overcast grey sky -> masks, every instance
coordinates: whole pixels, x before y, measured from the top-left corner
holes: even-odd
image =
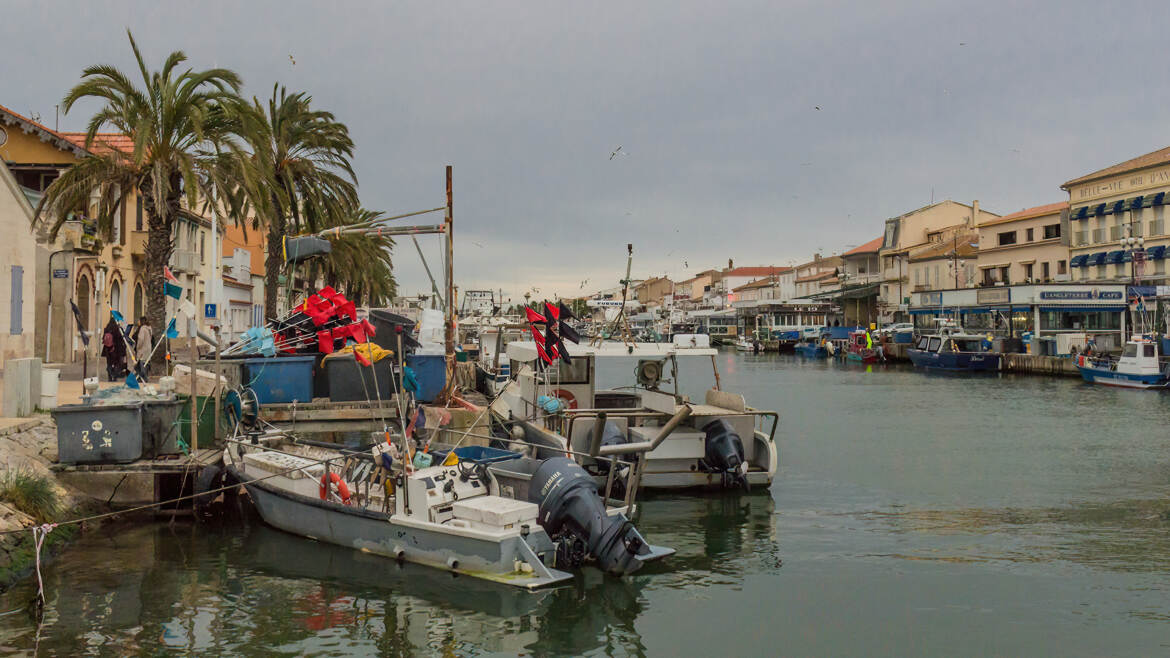
[[[315,103],[347,122],[357,145],[356,165],[363,202],[391,213],[441,205],[444,164],[455,167],[456,277],[460,289],[500,287],[517,296],[527,289],[570,296],[616,283],[623,273],[626,242],[635,244],[635,276],[682,276],[722,264],[787,264],[860,244],[881,234],[883,220],[937,199],[979,200],[987,210],[1003,213],[1067,198],[1058,185],[1074,177],[1167,145],[1170,93],[1166,63],[1170,6],[1165,2],[782,2],[488,3],[438,2],[358,4],[284,1],[238,3],[6,2],[0,29],[0,104],[53,121],[54,106],[91,62],[133,66],[124,28],[132,28],[154,69],[172,49],[184,49],[195,67],[227,66],[243,75],[248,93],[266,97],[275,81],[313,94]],[[426,278],[410,242],[398,242],[396,272],[404,291],[424,291]],[[91,105],[60,119],[62,129],[83,129]],[[438,241],[427,237],[427,256],[438,258]],[[618,144],[627,155],[608,160]]]

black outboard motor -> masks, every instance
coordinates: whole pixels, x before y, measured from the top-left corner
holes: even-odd
[[[747,491],[745,455],[742,440],[729,421],[722,419],[715,419],[702,428],[705,434],[705,456],[704,463],[710,471],[722,473],[722,484],[725,489],[740,485]]]
[[[552,458],[543,462],[532,477],[529,489],[529,501],[539,505],[538,521],[550,537],[567,534],[573,539],[584,543],[587,553],[595,558],[600,569],[608,573],[620,575],[633,573],[643,565],[637,555],[650,552],[646,542],[628,520],[608,516],[591,477],[577,464],[569,458]]]

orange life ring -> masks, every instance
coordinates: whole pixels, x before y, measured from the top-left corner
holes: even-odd
[[[351,495],[347,485],[336,472],[331,472],[322,476],[319,489],[319,495],[322,500],[328,500],[329,489],[328,485],[330,482],[336,485],[343,504],[348,505],[350,502]]]
[[[556,389],[551,392],[554,397],[564,400],[570,409],[578,409],[578,403],[574,395],[569,391],[562,389]]]

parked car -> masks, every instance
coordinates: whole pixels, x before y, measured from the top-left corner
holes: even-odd
[[[910,332],[914,331],[914,327],[913,323],[905,322],[900,323],[896,323],[885,326],[877,330],[877,334],[886,334],[891,335],[895,333]]]

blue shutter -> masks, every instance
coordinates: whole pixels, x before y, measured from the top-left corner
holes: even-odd
[[[10,335],[19,335],[23,333],[22,320],[23,294],[23,267],[14,265],[11,269],[10,321]]]

